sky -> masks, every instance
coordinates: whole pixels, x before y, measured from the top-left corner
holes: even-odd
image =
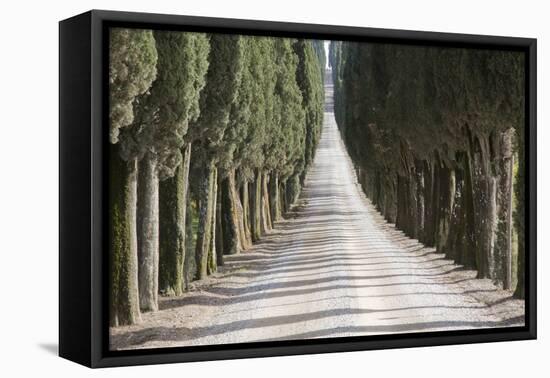
[[[324,42],[324,46],[327,59],[326,60],[326,69],[329,69],[329,59],[328,61],[329,53],[329,49],[330,41],[326,40]]]

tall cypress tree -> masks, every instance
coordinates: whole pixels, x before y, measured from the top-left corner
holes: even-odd
[[[138,150],[141,157],[139,169],[138,200],[138,234],[140,238],[138,242],[140,308],[144,311],[153,311],[158,309],[159,275],[159,181],[173,176],[182,159],[181,149],[184,143],[184,137],[187,131],[189,119],[197,108],[197,101],[204,84],[204,74],[196,66],[205,65],[206,55],[196,54],[202,50],[197,48],[198,43],[207,43],[202,35],[190,33],[154,31],[158,54],[157,78],[149,93],[139,99],[137,115],[133,135],[135,143],[132,147]],[[181,254],[184,249],[179,248],[176,253]],[[205,61],[198,65],[197,60]]]
[[[193,134],[189,133],[184,136],[184,144],[181,150],[183,157],[181,164],[176,168],[174,176],[161,181],[159,190],[160,194],[160,262],[159,288],[161,292],[168,294],[181,295],[185,287],[187,267],[185,267],[188,231],[186,231],[188,198],[189,194],[189,177]],[[205,84],[210,46],[208,36],[201,34],[196,34],[193,40],[193,47],[194,59],[188,63],[196,73],[192,91],[190,91],[188,122],[194,122],[200,113],[199,104],[200,95]]]
[[[324,65],[321,69],[320,62],[321,58],[324,63],[324,46],[322,50],[322,57],[317,56],[319,45],[307,40],[299,40],[294,45],[294,49],[299,58],[299,62],[296,73],[296,79],[301,91],[303,100],[302,106],[305,110],[306,120],[306,137],[304,155],[304,162],[306,167],[310,166],[313,160],[314,154],[320,138],[323,119],[324,89],[323,85],[324,71]],[[317,50],[313,48],[317,45]]]
[[[252,90],[253,80],[252,73],[255,68],[251,59],[256,39],[249,37],[242,40],[243,54],[243,69],[235,100],[231,106],[228,125],[224,133],[218,166],[220,173],[219,199],[218,204],[221,216],[219,229],[220,234],[218,238],[219,246],[218,252],[223,251],[223,254],[235,254],[250,246],[252,242],[246,216],[248,209],[248,182],[253,177],[241,169],[243,152],[248,148],[249,121],[251,114],[251,103],[256,99]],[[241,201],[239,188],[242,188],[243,199]]]
[[[255,68],[253,72],[254,84],[252,90],[256,97],[251,106],[251,116],[249,120],[249,146],[244,152],[243,160],[245,169],[254,175],[250,205],[251,215],[252,240],[258,240],[263,233],[267,232],[269,211],[266,207],[267,195],[265,190],[267,174],[265,170],[266,163],[266,143],[269,143],[270,133],[272,128],[274,113],[276,75],[275,58],[275,41],[271,38],[258,37],[253,52],[253,64]]]
[[[136,173],[137,163],[135,155],[126,154],[120,149],[125,137],[120,135],[121,129],[126,128],[134,121],[133,100],[148,90],[156,76],[157,53],[152,32],[126,29],[111,29],[109,50],[110,142],[109,208],[110,270],[110,322],[112,326],[132,324],[140,321],[140,315],[138,297],[138,283],[136,217]]]
[[[232,105],[236,98],[241,79],[243,67],[243,44],[242,37],[233,35],[213,34],[210,38],[210,62],[206,78],[206,85],[200,99],[200,115],[192,127],[193,138],[196,142],[196,149],[193,153],[195,158],[201,162],[198,197],[199,205],[199,219],[195,254],[196,264],[196,279],[203,279],[211,271],[215,269],[214,264],[208,265],[209,255],[223,252],[213,250],[212,235],[215,222],[214,216],[216,213],[214,207],[216,195],[215,188],[215,182],[217,175],[217,166],[219,157],[223,155],[223,136],[228,125]],[[211,257],[211,262],[217,259]]]
[[[266,169],[270,173],[269,182],[269,201],[272,221],[280,220],[282,214],[281,199],[281,180],[284,181],[295,172],[299,175],[305,168],[304,156],[306,133],[306,120],[303,105],[303,97],[297,81],[297,71],[301,60],[293,48],[295,41],[288,39],[280,39],[275,42],[276,62],[277,69],[276,74],[274,120],[269,139],[270,143],[267,150]],[[316,70],[316,75],[320,71]]]

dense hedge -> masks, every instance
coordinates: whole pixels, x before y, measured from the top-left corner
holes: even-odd
[[[365,192],[386,218],[407,234],[442,252],[459,263],[477,270],[479,277],[489,278],[509,289],[512,285],[512,268],[518,269],[517,296],[523,296],[523,246],[522,201],[516,209],[516,223],[512,222],[512,184],[514,180],[518,200],[523,200],[523,151],[513,147],[521,145],[524,125],[524,55],[518,52],[475,49],[428,47],[369,43],[333,42],[329,56],[335,89],[335,114],[341,133],[356,167]],[[519,236],[519,267],[512,266],[512,231]],[[519,175],[513,178],[514,159],[519,159]]]

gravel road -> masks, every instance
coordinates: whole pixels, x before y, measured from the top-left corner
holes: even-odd
[[[196,284],[192,291],[178,298],[160,298],[160,312],[143,314],[143,322],[138,325],[111,329],[111,348],[124,349],[234,343],[271,340],[317,338],[513,326],[524,324],[524,302],[510,298],[512,293],[498,289],[488,280],[475,279],[475,272],[465,270],[397,230],[385,221],[365,196],[358,184],[351,163],[339,134],[332,109],[332,88],[327,84],[324,128],[313,166],[309,171],[300,201],[288,219],[278,223],[273,231],[251,249],[239,255],[227,257],[223,270],[211,278]]]

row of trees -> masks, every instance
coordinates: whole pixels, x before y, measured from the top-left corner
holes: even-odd
[[[335,89],[335,116],[344,141],[357,169],[358,177],[366,193],[385,217],[408,235],[438,250],[466,267],[476,269],[480,278],[490,278],[507,289],[512,289],[512,270],[517,271],[516,296],[523,297],[524,293],[524,149],[524,60],[522,52],[412,46],[391,44],[332,42],[329,57]],[[512,261],[512,244],[517,236],[518,253],[517,264]]]
[[[110,322],[112,326],[139,323],[141,312],[158,310],[158,294],[181,295],[191,279],[202,279],[223,264],[223,255],[239,253],[270,230],[296,200],[306,171],[312,161],[322,125],[324,50],[321,41],[129,29],[111,29],[110,34],[110,198]]]

